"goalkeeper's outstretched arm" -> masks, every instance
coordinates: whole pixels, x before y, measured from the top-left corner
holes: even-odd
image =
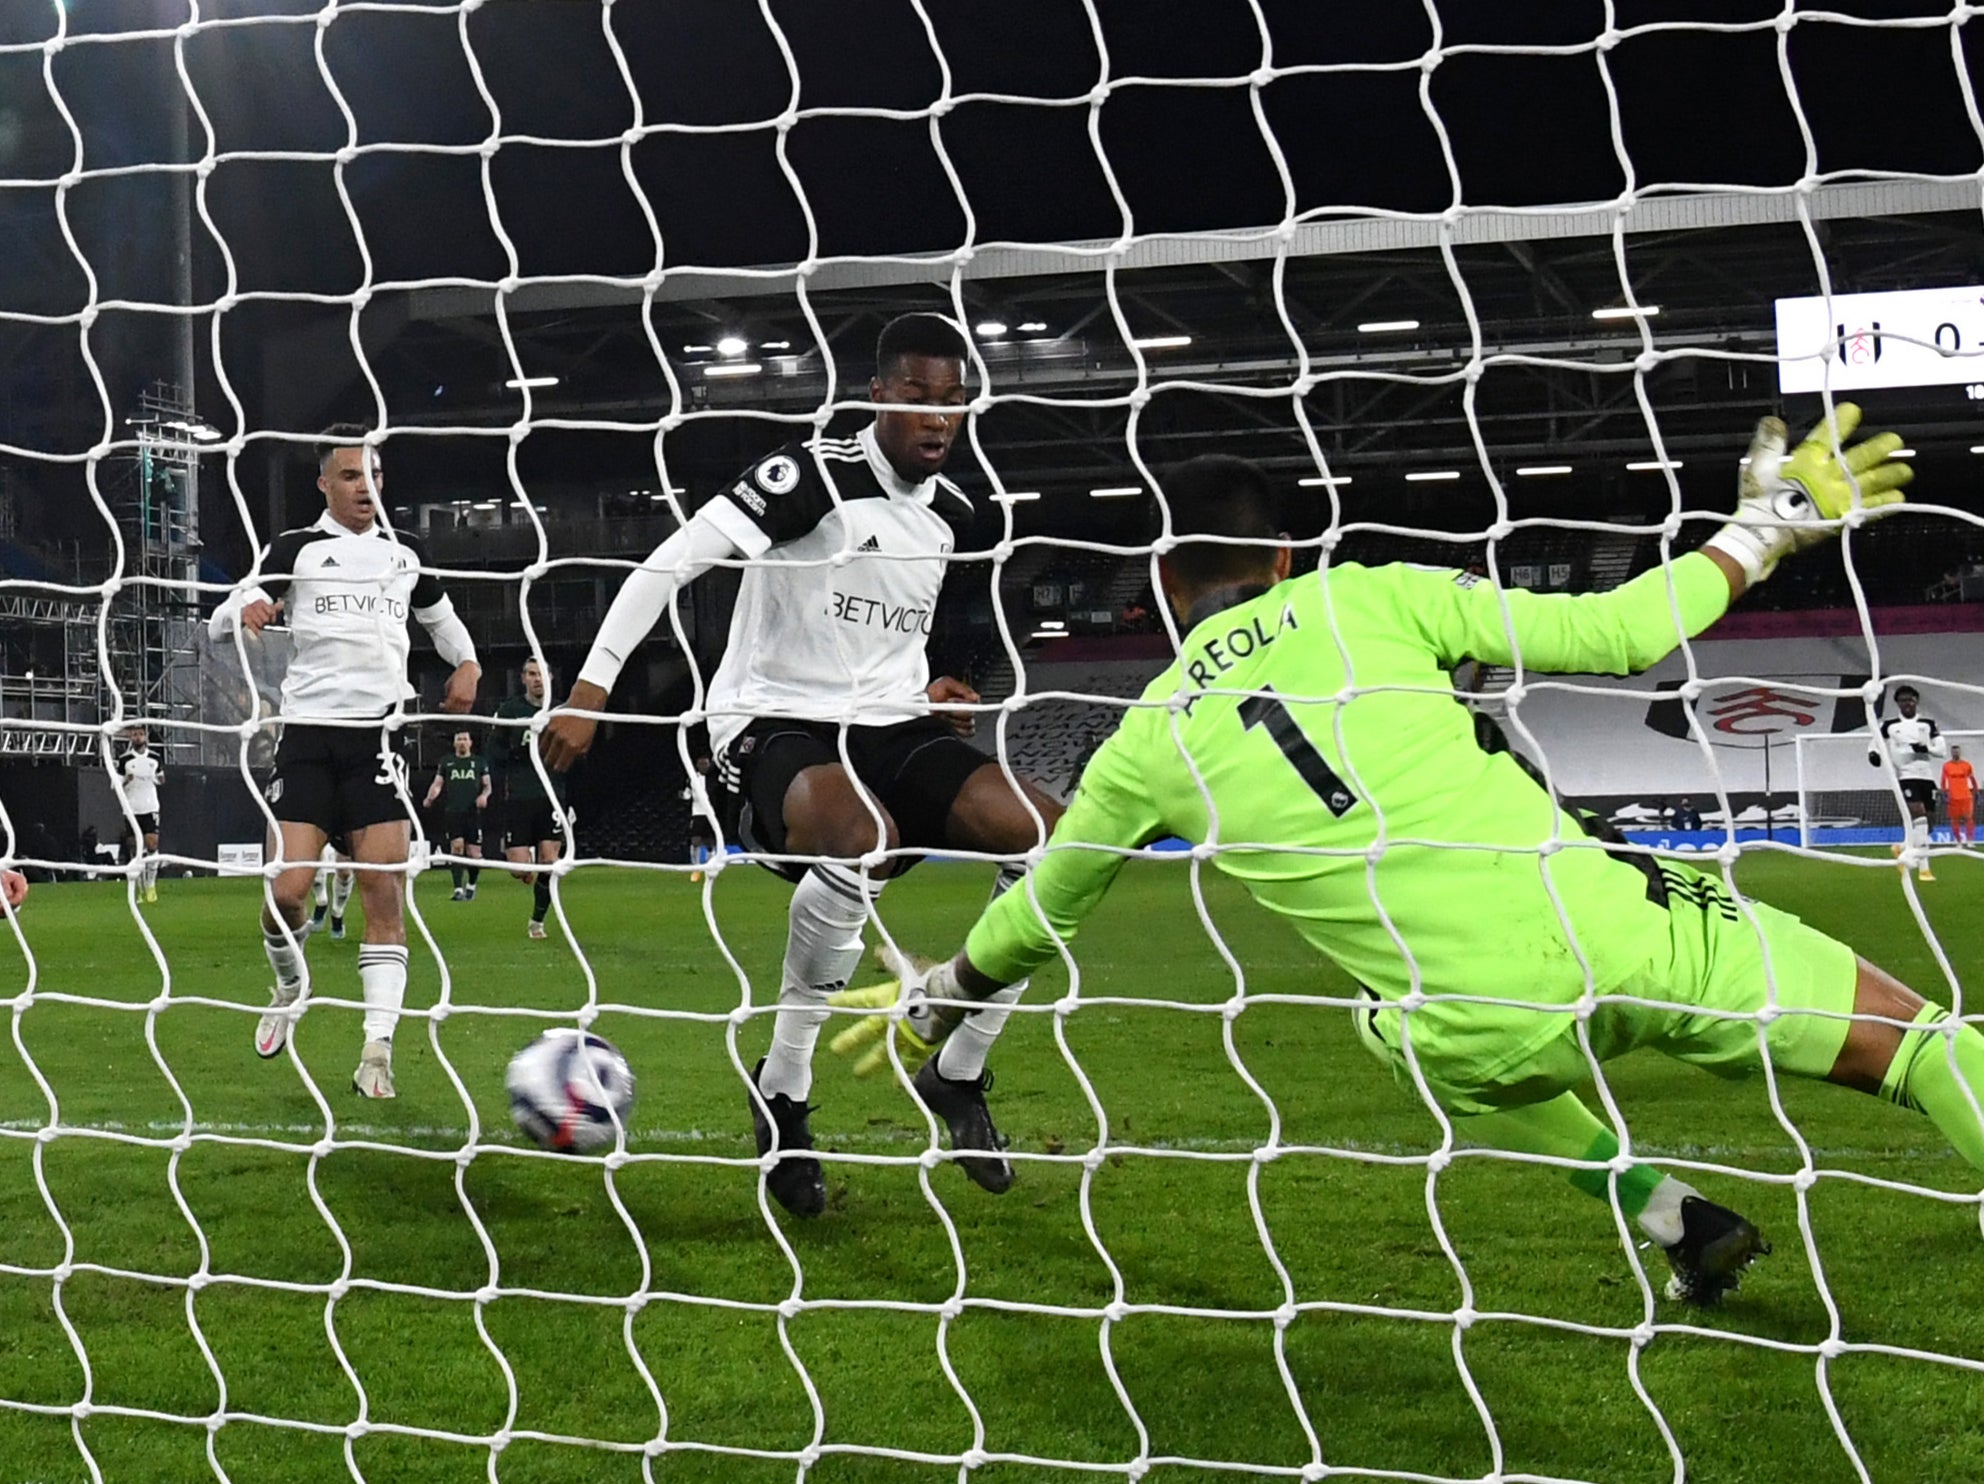
[[[546,765],[564,772],[590,749],[598,718],[577,713],[601,711],[628,658],[649,635],[679,590],[718,562],[739,555],[740,547],[725,528],[726,497],[718,496],[652,552],[621,588],[603,621],[566,705],[573,709],[556,712],[545,727],[540,750]]]
[[[1787,457],[1785,425],[1773,417],[1759,423],[1741,479],[1736,516],[1700,550],[1604,594],[1540,595],[1477,582],[1459,585],[1445,575],[1404,567],[1393,569],[1402,621],[1413,624],[1448,666],[1472,659],[1554,673],[1634,674],[1660,661],[1682,641],[1706,630],[1751,586],[1766,579],[1785,556],[1830,538],[1856,506],[1871,511],[1899,503],[1913,470],[1889,457],[1901,444],[1900,436],[1886,432],[1847,446],[1861,413],[1844,402]]]

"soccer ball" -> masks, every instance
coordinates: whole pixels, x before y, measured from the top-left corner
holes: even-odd
[[[553,1150],[585,1152],[614,1144],[616,1125],[624,1126],[633,1103],[635,1078],[622,1053],[602,1037],[572,1028],[550,1029],[518,1052],[507,1065],[506,1082],[513,1118],[521,1130],[540,1146]]]

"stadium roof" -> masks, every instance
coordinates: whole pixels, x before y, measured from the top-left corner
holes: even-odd
[[[1282,0],[1087,6],[1062,0],[927,11],[883,0],[818,7],[344,5],[329,16],[308,0],[209,0],[191,31],[184,0],[106,0],[73,9],[59,49],[50,11],[10,6],[0,17],[0,240],[14,269],[0,293],[0,441],[75,457],[172,357],[170,187],[209,152],[192,242],[194,303],[230,305],[195,322],[199,407],[234,431],[212,348],[251,429],[306,430],[383,405],[394,427],[486,433],[395,447],[401,490],[499,483],[529,377],[533,430],[518,459],[532,484],[659,480],[647,427],[677,415],[666,478],[694,488],[812,416],[828,392],[859,399],[875,329],[905,307],[949,307],[1008,331],[978,337],[993,391],[1021,394],[980,419],[980,440],[1007,488],[1046,483],[1083,497],[1024,517],[1085,527],[1126,518],[1085,491],[1132,467],[1126,435],[1140,381],[1129,339],[1189,341],[1147,348],[1136,452],[1149,464],[1215,445],[1314,472],[1288,387],[1307,370],[1306,413],[1332,473],[1384,484],[1416,465],[1488,464],[1574,461],[1571,485],[1531,495],[1611,511],[1664,506],[1667,481],[1622,475],[1653,452],[1643,393],[1670,457],[1727,450],[1757,413],[1775,409],[1771,299],[1820,291],[1815,244],[1835,291],[1984,282],[1977,171],[1984,147],[1961,84],[1970,30],[1873,3],[1796,16],[1762,0],[1719,6],[1708,26],[1680,0],[1601,6],[1318,7]],[[1883,405],[1933,458],[1969,458],[1973,403],[1952,387]],[[746,340],[760,373],[711,378],[712,345],[730,333]],[[1656,319],[1593,322],[1629,283]],[[1907,107],[1877,103],[1855,79],[1908,77]],[[284,462],[250,446],[243,483],[282,482]],[[71,235],[96,279],[87,358],[79,317],[90,297]],[[1491,359],[1464,413],[1473,349]],[[180,60],[200,106],[185,130]]]

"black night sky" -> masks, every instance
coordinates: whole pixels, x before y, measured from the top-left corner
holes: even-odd
[[[796,261],[808,248],[804,212],[778,161],[776,118],[787,108],[864,110],[863,116],[802,117],[786,137],[789,164],[814,211],[821,255],[947,250],[965,239],[966,218],[921,115],[944,93],[963,98],[938,124],[983,241],[1112,237],[1125,227],[1090,137],[1089,94],[1105,76],[1118,84],[1097,116],[1101,145],[1139,233],[1228,228],[1280,220],[1285,194],[1244,82],[1269,53],[1281,75],[1260,91],[1264,119],[1285,156],[1295,214],[1345,209],[1434,212],[1455,200],[1435,118],[1453,149],[1460,198],[1471,205],[1531,205],[1612,198],[1628,184],[1606,113],[1608,76],[1639,188],[1685,183],[1784,185],[1807,163],[1775,32],[1644,31],[1594,51],[1606,19],[1596,0],[1527,4],[1442,0],[1436,11],[1408,2],[1352,6],[1261,0],[1266,36],[1243,0],[1038,0],[928,6],[936,45],[908,0],[771,4],[791,62],[757,5],[620,0],[610,13],[624,79],[595,3],[511,0],[461,14],[455,5],[343,13],[321,33],[323,63],[355,118],[357,143],[403,148],[354,160],[344,173],[379,279],[503,275],[508,269],[484,199],[481,159],[472,151],[495,127],[470,59],[511,137],[488,164],[496,207],[525,275],[646,272],[656,257],[616,142],[635,122],[700,131],[652,133],[631,150],[634,179],[654,209],[669,265]],[[1958,85],[1947,24],[1908,29],[1805,21],[1785,46],[1819,169],[1965,174],[1984,161]],[[347,141],[347,125],[316,61],[318,7],[306,0],[207,0],[204,21],[272,17],[272,24],[210,26],[186,40],[186,65],[220,153],[331,154]],[[53,58],[52,80],[81,128],[86,170],[167,161],[170,38],[88,42],[183,21],[186,0],[71,0],[71,43]],[[213,221],[236,253],[241,288],[348,293],[360,277],[358,245],[324,160],[230,160],[208,182]],[[19,231],[52,212],[52,193],[28,183],[60,175],[73,150],[32,48],[0,55],[1,161],[8,219]],[[107,297],[141,296],[158,255],[125,217],[89,246]],[[1626,2],[1615,7],[1621,30],[1675,21],[1768,22],[1776,5]],[[17,2],[0,12],[0,47],[43,41],[53,30],[53,7]],[[7,305],[75,303],[81,278],[8,284]],[[1859,3],[1826,9],[1873,18],[1947,15],[1944,7]],[[79,189],[81,216],[115,185]],[[1447,52],[1428,75],[1419,62],[1437,44]]]
[[[1327,5],[1307,0],[927,0],[768,1],[536,0],[340,9],[320,28],[315,0],[202,0],[183,61],[218,154],[194,236],[195,301],[210,306],[233,275],[237,292],[342,296],[373,283],[777,264],[807,256],[809,204],[820,256],[944,252],[964,242],[1049,242],[1246,227],[1296,218],[1605,200],[1633,188],[1785,187],[1808,171],[1974,175],[1984,150],[1960,85],[1981,27],[1952,28],[1945,6],[1845,0],[1779,34],[1770,0],[1618,0],[1612,39],[1598,0]],[[163,174],[116,172],[172,160],[174,28],[190,19],[189,0],[68,0],[68,41],[54,51],[55,4],[10,0],[0,17],[0,445],[74,457],[100,438],[106,414],[72,324],[20,318],[78,314],[90,294],[61,218],[96,277],[97,299],[156,305],[171,298],[169,187]],[[222,423],[214,344],[243,403],[246,429],[304,431],[372,404],[357,381],[302,396],[305,367],[271,350],[311,315],[335,330],[347,307],[247,302],[197,319],[199,406]],[[170,370],[171,317],[113,307],[92,325],[88,342],[118,417],[144,385]],[[388,405],[462,377],[461,366],[408,353]],[[68,496],[44,502],[37,517],[57,529],[75,512]],[[833,347],[846,372],[865,377],[860,346]],[[14,460],[30,489],[55,477],[33,460]],[[76,151],[80,137],[83,177],[59,193]],[[928,112],[947,87],[954,103],[933,126]],[[1247,81],[1271,60],[1274,77],[1256,91]],[[207,152],[197,115],[188,158]],[[348,136],[364,151],[336,166]]]

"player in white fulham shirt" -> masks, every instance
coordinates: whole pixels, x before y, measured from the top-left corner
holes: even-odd
[[[147,732],[140,727],[130,737],[131,750],[123,760],[120,770],[123,779],[125,800],[136,821],[143,852],[139,889],[141,900],[154,903],[158,900],[156,886],[158,867],[156,856],[159,840],[159,787],[165,775],[157,758],[149,752]]]
[[[1904,684],[1892,693],[1897,714],[1883,719],[1878,726],[1878,743],[1868,750],[1869,765],[1892,768],[1907,806],[1906,845],[1916,856],[1918,881],[1935,881],[1928,853],[1930,841],[1930,815],[1938,793],[1942,764],[1948,757],[1948,743],[1934,720],[1919,715],[1920,695],[1913,686]],[[1903,848],[1896,845],[1894,852],[1899,858]],[[1904,862],[1899,866],[1905,875],[1908,865]]]
[[[725,656],[707,691],[716,808],[727,835],[755,851],[795,858],[772,865],[795,884],[771,1050],[758,1067],[748,1100],[760,1154],[779,1152],[765,1179],[771,1195],[796,1215],[819,1214],[826,1196],[808,1120],[813,1051],[833,994],[860,965],[863,929],[877,896],[920,852],[950,848],[1016,856],[1044,842],[1062,809],[962,740],[977,693],[952,677],[931,680],[925,644],[951,552],[972,511],[968,499],[940,474],[963,416],[966,342],[952,321],[931,313],[896,318],[881,333],[870,400],[890,406],[855,437],[793,444],[760,460],[650,555],[613,602],[567,704],[546,726],[540,750],[550,768],[567,768],[590,747],[599,712],[625,663],[684,585],[719,560],[747,557]],[[985,1102],[987,1053],[1007,1012],[978,1016],[968,1041],[927,1062],[915,1082],[920,1097],[949,1127],[965,1173],[995,1193],[1013,1180]],[[1002,872],[995,894],[1020,877],[1016,868]],[[1008,1005],[1025,989],[1022,983],[1001,994]]]
[[[326,498],[326,514],[311,526],[282,533],[264,553],[256,578],[237,590],[214,615],[209,627],[217,640],[235,626],[252,635],[282,616],[292,632],[293,651],[282,689],[283,730],[265,797],[278,826],[277,859],[283,866],[268,889],[262,916],[265,952],[277,978],[270,1011],[257,1023],[256,1050],[265,1059],[281,1053],[309,989],[303,953],[305,907],[325,844],[341,837],[359,866],[403,868],[408,859],[410,812],[394,725],[404,701],[415,694],[407,681],[410,616],[427,628],[443,658],[454,666],[441,706],[450,713],[470,710],[481,674],[470,637],[415,540],[391,531],[380,520],[384,470],[361,428],[345,425],[328,430],[319,448],[319,488]],[[364,1001],[364,1045],[352,1085],[364,1097],[394,1097],[390,1041],[404,1000],[408,962],[403,913],[403,871],[374,869],[358,872],[366,925],[358,962]]]

